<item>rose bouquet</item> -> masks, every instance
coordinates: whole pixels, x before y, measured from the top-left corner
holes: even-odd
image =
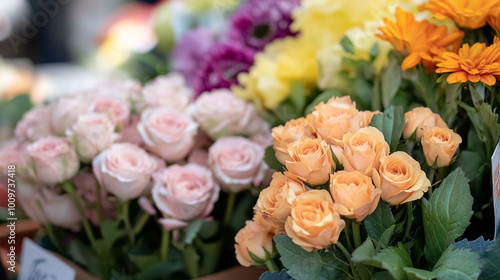
[[[256,189],[267,180],[269,167],[263,162],[265,147],[271,143],[270,128],[256,113],[252,105],[236,98],[229,90],[217,90],[193,100],[193,93],[180,75],[173,73],[167,76],[161,76],[143,87],[132,81],[108,82],[88,91],[63,97],[44,106],[36,107],[27,113],[16,127],[16,138],[4,145],[0,151],[0,165],[5,172],[8,166],[15,166],[19,178],[17,192],[20,204],[29,217],[43,224],[52,249],[80,264],[103,279],[119,279],[133,275],[141,279],[155,279],[159,277],[194,278],[214,272],[220,267],[218,261],[232,244],[233,233],[242,227],[248,210],[255,200],[249,189]]]
[[[472,214],[473,201],[466,176],[460,167],[456,168],[450,166],[462,141],[461,137],[447,126],[441,117],[425,107],[418,107],[404,114],[401,107],[389,107],[384,112],[358,111],[349,96],[318,103],[313,112],[302,118],[291,120],[284,125],[273,128],[274,145],[267,150],[266,161],[277,170],[269,186],[262,191],[256,204],[254,218],[235,236],[237,260],[244,266],[265,265],[272,271],[264,274],[260,279],[414,279],[477,279],[480,275],[484,279],[491,279],[499,271],[494,259],[498,256],[498,246],[480,240],[475,242],[457,241],[465,232]],[[280,265],[275,262],[279,255]],[[281,267],[287,270],[279,272]]]

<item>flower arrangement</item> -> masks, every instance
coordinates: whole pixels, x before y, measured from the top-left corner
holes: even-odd
[[[265,147],[270,144],[270,129],[251,104],[236,98],[228,89],[218,90],[193,100],[193,92],[185,83],[181,75],[174,73],[159,77],[142,87],[133,81],[107,82],[92,90],[62,97],[46,105],[32,108],[16,127],[16,137],[0,149],[0,166],[6,171],[8,166],[15,165],[19,178],[17,193],[22,207],[28,216],[44,225],[52,249],[76,262],[103,279],[119,279],[133,275],[145,280],[159,277],[196,278],[202,275],[212,273],[220,267],[218,261],[226,243],[230,245],[235,231],[242,227],[246,211],[255,200],[248,189],[256,189],[266,183],[269,167],[263,162]]]

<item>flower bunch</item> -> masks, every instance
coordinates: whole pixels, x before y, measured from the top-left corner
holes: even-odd
[[[173,253],[169,254],[169,248],[175,247],[178,253],[188,246],[191,254],[196,254],[207,247],[199,233],[203,225],[212,227],[212,233],[203,235],[204,239],[224,240],[227,227],[232,227],[231,220],[237,194],[260,186],[265,180],[269,167],[263,162],[265,147],[271,143],[270,128],[258,115],[252,105],[235,97],[228,89],[218,90],[193,101],[193,93],[180,74],[173,73],[167,76],[160,76],[143,87],[132,81],[106,82],[91,90],[63,97],[47,105],[37,107],[26,113],[16,128],[16,137],[0,149],[0,166],[7,170],[7,166],[15,165],[23,182],[19,184],[19,201],[28,216],[44,225],[53,244],[61,254],[72,256],[72,252],[63,248],[88,244],[92,249],[90,256],[99,260],[100,266],[92,269],[89,260],[78,259],[84,266],[105,279],[109,279],[111,271],[124,268],[128,274],[146,273],[153,263],[172,262]],[[146,266],[140,264],[132,254],[114,250],[118,243],[138,249],[152,237],[156,243],[161,245],[142,252],[141,257],[149,256],[152,263]],[[191,265],[185,272],[174,271],[195,278],[202,273],[212,273],[216,266],[199,268]],[[213,211],[217,201],[227,201],[227,208],[221,213]],[[78,237],[74,240],[61,237],[70,235]],[[69,234],[61,229],[73,230],[75,234]]]
[[[265,158],[277,170],[269,186],[262,191],[256,204],[254,218],[237,234],[235,247],[237,258],[242,266],[265,265],[273,272],[267,275],[273,279],[280,278],[279,267],[283,267],[290,276],[297,279],[314,279],[315,275],[330,278],[370,279],[382,273],[379,269],[386,270],[395,279],[405,279],[411,274],[405,272],[419,269],[438,274],[436,268],[454,249],[453,240],[463,234],[471,216],[472,200],[465,175],[459,168],[451,172],[450,166],[462,140],[460,136],[448,127],[439,115],[424,107],[418,107],[403,114],[401,107],[390,107],[385,112],[359,111],[348,95],[331,99],[315,106],[315,110],[303,118],[295,119],[273,129],[274,145],[268,149],[275,151],[275,157]],[[438,250],[432,232],[442,231],[436,227],[456,221],[448,214],[433,212],[455,205],[465,216],[460,218],[461,226],[453,226],[455,231]],[[461,201],[462,205],[441,196],[460,190],[464,193],[452,195]],[[274,262],[278,254],[282,257],[280,266]],[[396,265],[390,258],[404,259]],[[451,234],[447,228],[438,234]],[[315,267],[306,267],[311,261]],[[477,266],[474,271],[479,274]]]

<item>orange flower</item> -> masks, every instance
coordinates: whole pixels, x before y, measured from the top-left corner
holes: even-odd
[[[451,19],[459,26],[464,28],[475,29],[482,27],[486,24],[486,19],[491,9],[499,4],[499,0],[429,0],[429,2],[420,6],[420,10],[427,10],[434,14],[434,18],[440,20]]]
[[[441,54],[443,61],[437,64],[438,69],[435,71],[438,73],[452,73],[447,79],[448,83],[451,84],[459,82],[462,83],[469,81],[476,83],[480,81],[488,85],[492,85],[496,83],[496,77],[500,75],[500,46],[499,39],[495,37],[495,43],[487,47],[485,43],[476,43],[470,47],[467,43],[463,45],[458,54],[451,52],[446,52]]]
[[[498,32],[500,29],[500,6],[497,6],[491,10],[487,18],[487,20],[488,24]]]
[[[448,34],[447,26],[439,26],[432,24],[426,20],[420,21],[416,21],[412,13],[403,11],[399,6],[396,11],[396,23],[387,18],[383,19],[385,26],[377,28],[383,33],[375,36],[391,43],[398,52],[404,56],[408,56],[403,60],[402,69],[406,70],[413,67],[422,61],[427,68],[431,68],[435,65],[434,57],[437,49],[445,49],[452,45],[458,45],[464,35],[463,32],[457,29]]]

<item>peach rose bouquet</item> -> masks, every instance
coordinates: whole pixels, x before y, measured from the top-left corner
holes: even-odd
[[[453,242],[463,235],[472,215],[472,199],[467,178],[461,168],[452,168],[462,138],[447,126],[440,116],[431,112],[429,108],[416,108],[404,114],[401,107],[389,107],[383,112],[359,111],[349,96],[332,98],[315,106],[310,114],[272,129],[274,144],[267,149],[266,162],[276,170],[268,187],[262,190],[254,209],[254,218],[237,234],[235,250],[238,261],[244,266],[265,266],[271,271],[265,273],[265,279],[282,279],[287,276],[296,279],[370,279],[377,277],[405,279],[425,273],[438,276],[452,269],[439,269],[441,265],[458,261],[457,255],[470,258],[469,271],[476,271],[474,266],[479,264],[479,257],[473,252],[461,249],[467,244]]]
[[[270,179],[270,168],[264,161],[265,148],[272,143],[271,129],[256,112],[252,104],[236,98],[229,90],[215,91],[194,101],[192,89],[186,85],[184,78],[177,73],[159,77],[144,86],[132,81],[117,81],[105,82],[90,90],[62,97],[45,105],[34,108],[25,115],[16,128],[16,137],[0,148],[0,177],[4,183],[16,181],[18,202],[28,217],[42,223],[52,248],[60,254],[75,261],[102,279],[110,279],[111,275],[138,276],[148,280],[157,275],[178,279],[197,278],[236,263],[235,257],[221,265],[218,260],[233,252],[225,249],[249,216],[245,211],[257,199],[256,195]],[[260,238],[260,224],[246,234],[252,241]],[[159,266],[178,267],[171,270],[158,270]],[[265,248],[272,251],[272,241]],[[241,259],[249,259],[248,253]]]

